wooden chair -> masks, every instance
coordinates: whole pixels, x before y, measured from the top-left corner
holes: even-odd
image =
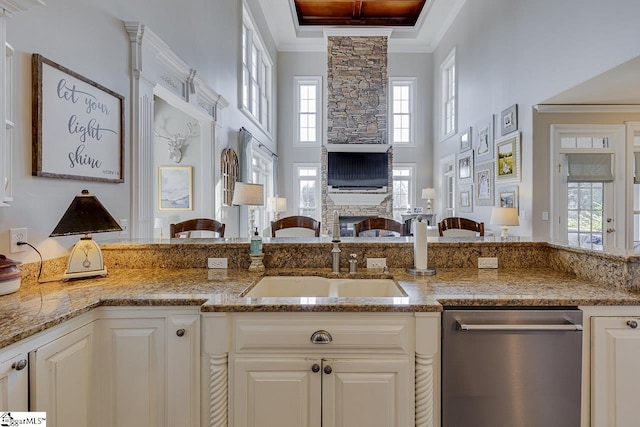
[[[271,236],[276,238],[276,231],[284,229],[293,228],[302,228],[309,229],[314,231],[314,236],[319,238],[320,234],[320,230],[321,222],[314,219],[310,217],[302,216],[290,216],[271,222]]]
[[[444,231],[454,229],[464,230],[468,230],[479,233],[480,236],[484,236],[484,222],[477,222],[467,218],[457,217],[449,217],[444,219],[438,223],[438,230],[440,236],[444,236]]]
[[[225,228],[225,224],[212,219],[200,218],[196,218],[173,224],[170,224],[170,237],[180,237],[186,235],[186,237],[191,237],[190,232],[198,230],[216,232],[220,238],[224,238]]]
[[[361,234],[359,233],[369,230],[383,230],[396,232],[403,236],[407,235],[405,225],[392,219],[385,218],[379,217],[374,218],[369,218],[354,224],[354,233],[357,238]]]

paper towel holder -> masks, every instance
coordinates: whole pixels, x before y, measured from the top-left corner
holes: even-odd
[[[435,269],[424,268],[415,268],[415,259],[414,262],[414,267],[407,267],[406,270],[407,273],[418,276],[428,276],[435,275],[436,272]],[[416,222],[422,222],[422,216],[420,215],[416,218]],[[415,240],[416,237],[416,233],[413,233],[414,237]]]

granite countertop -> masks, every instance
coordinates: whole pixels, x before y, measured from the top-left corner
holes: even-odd
[[[452,269],[439,269],[434,276],[413,276],[400,269],[391,269],[390,274],[405,290],[409,297],[393,298],[317,298],[312,302],[298,298],[244,298],[239,295],[264,275],[310,275],[332,276],[330,270],[277,269],[259,273],[236,269],[214,270],[190,268],[186,269],[112,269],[107,277],[64,282],[44,277],[44,284],[25,280],[18,292],[0,297],[0,348],[4,347],[99,306],[198,306],[204,312],[439,312],[443,306],[559,306],[598,305],[640,305],[640,294],[605,286],[550,269],[513,269],[483,270],[462,268]],[[357,277],[383,277],[380,270],[368,271],[364,269]],[[341,273],[341,277],[349,277],[348,273]]]

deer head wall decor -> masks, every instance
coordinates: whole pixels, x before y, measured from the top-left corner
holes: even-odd
[[[159,134],[157,131],[154,131],[156,137],[168,140],[168,147],[169,157],[177,163],[181,162],[182,156],[182,148],[187,146],[186,142],[188,138],[195,135],[197,131],[197,123],[187,123],[188,131],[183,137],[180,133],[169,136]]]

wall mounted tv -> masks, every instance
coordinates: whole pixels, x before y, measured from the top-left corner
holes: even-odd
[[[335,189],[373,189],[386,187],[388,183],[388,153],[334,152],[328,152],[328,185]]]

